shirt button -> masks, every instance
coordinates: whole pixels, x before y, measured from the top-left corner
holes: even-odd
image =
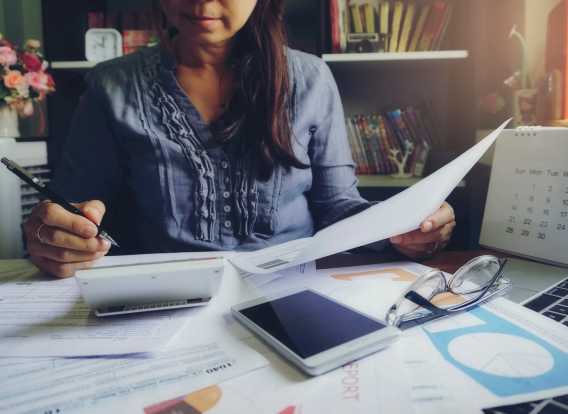
[[[221,163],[222,167],[222,168],[226,168],[228,167],[228,163],[224,161]]]
[[[228,198],[230,197],[230,193],[228,191],[224,191],[226,192],[223,192],[223,196],[224,198]]]
[[[225,177],[224,182],[227,183],[229,182],[229,177]]]
[[[224,224],[226,228],[230,228],[232,224],[231,221],[227,220]]]
[[[224,207],[224,211],[228,213],[229,212],[231,211],[231,207],[227,205]]]

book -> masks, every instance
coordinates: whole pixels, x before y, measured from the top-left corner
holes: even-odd
[[[415,8],[416,7],[414,3],[408,3],[407,9],[401,34],[398,48],[398,52],[406,52],[410,35],[412,29],[412,25],[414,20]]]
[[[377,124],[377,127],[380,132],[381,137],[385,146],[384,152],[386,161],[390,167],[390,173],[397,173],[397,167],[394,161],[388,157],[393,156],[391,149],[397,149],[391,142],[387,133],[383,117],[380,115],[374,118]]]
[[[349,8],[350,7],[353,25],[354,31],[356,33],[363,33],[363,23],[361,17],[360,9],[358,4],[350,4]]]
[[[386,134],[384,136],[382,130],[378,124],[378,117],[373,115],[372,120],[373,126],[376,135],[378,139],[381,153],[381,157],[384,163],[385,173],[394,173],[392,165],[392,160],[389,159],[388,156],[391,155],[389,151],[389,146],[387,141]]]
[[[148,46],[149,39],[155,32],[148,30],[125,30],[123,36],[123,45],[124,55],[138,51]]]
[[[107,12],[105,22],[106,20],[105,27],[108,28],[117,29],[116,19],[114,14],[110,13],[108,13]]]
[[[104,17],[104,13],[100,12],[91,12],[89,13],[88,14],[88,27],[89,29],[100,28],[104,28],[104,21],[105,21]]]
[[[415,52],[417,49],[419,41],[423,32],[424,27],[430,12],[431,7],[428,5],[424,5],[422,9],[414,31],[413,37],[408,49],[409,52]]]
[[[435,45],[436,36],[439,32],[442,25],[444,17],[446,14],[447,3],[437,0],[433,5],[418,46],[418,51],[431,51]]]
[[[355,119],[351,118],[350,121],[351,128],[353,132],[355,140],[356,149],[359,156],[359,160],[362,162],[363,168],[364,173],[369,174],[371,173],[371,169],[369,165],[369,162],[366,157],[366,153],[364,149],[363,144],[360,133],[359,133],[357,124]]]
[[[452,4],[448,3],[444,9],[444,11],[441,23],[438,27],[435,37],[434,36],[433,41],[429,50],[431,51],[435,50],[439,43],[441,43],[442,36],[441,34],[443,30],[447,25],[445,24],[450,20],[448,20]]]
[[[453,12],[454,6],[453,2],[448,5],[448,10],[444,19],[443,26],[440,34],[437,39],[436,44],[433,50],[439,51],[441,48],[442,42],[448,27]]]
[[[373,116],[367,116],[366,119],[367,124],[369,127],[375,150],[380,167],[381,173],[389,173],[390,171],[388,161],[385,157],[384,149],[381,140],[380,132],[376,126],[376,123]]]
[[[373,8],[371,4],[369,3],[366,3],[360,7],[364,10],[365,20],[365,32],[368,33],[375,33],[375,17]]]
[[[375,164],[376,173],[380,174],[384,172],[384,169],[381,157],[380,150],[377,139],[373,132],[370,124],[368,121],[368,117],[361,116],[361,124],[368,142],[371,151],[371,155]]]
[[[366,158],[369,169],[370,174],[374,174],[378,173],[378,165],[376,161],[376,157],[373,156],[373,151],[365,132],[361,121],[361,117],[358,116],[354,118],[361,141],[362,145]]]
[[[399,1],[395,2],[393,15],[391,35],[389,50],[390,53],[394,53],[397,52],[399,35],[400,31],[401,22],[404,9],[404,4]]]
[[[404,123],[401,115],[399,110],[387,112],[391,125],[395,134],[398,138],[401,145],[401,152],[403,156],[407,148],[411,149],[412,153],[407,160],[407,163],[405,167],[405,172],[412,172],[413,165],[411,165],[412,155],[416,149],[414,144],[408,133],[405,129],[401,129]]]
[[[429,120],[438,139],[438,140],[445,150],[445,142],[444,138],[442,134],[442,128],[433,102],[431,98],[427,98],[422,100],[422,105],[423,113],[428,120]]]
[[[332,54],[341,53],[340,38],[340,24],[339,20],[340,18],[339,14],[338,1],[336,0],[329,0],[330,10],[330,16],[331,38]]]
[[[352,132],[349,127],[349,120],[347,117],[345,120],[347,138],[350,151],[351,155],[352,155],[352,159],[356,166],[355,170],[355,174],[360,174],[361,172],[361,164],[358,158],[354,142],[354,138],[353,137]]]
[[[407,107],[404,112],[408,118],[409,124],[415,136],[421,142],[431,148],[435,147],[434,146],[428,135],[419,122],[417,116],[413,107]]]
[[[415,150],[413,151],[411,163],[412,167],[411,170],[413,174],[418,177],[422,177],[430,148],[428,145],[418,133],[415,129],[406,111],[401,112],[402,116],[405,126],[409,132],[414,141],[415,146]]]
[[[389,141],[392,147],[399,150],[400,157],[402,157],[404,153],[403,147],[402,146],[392,126],[392,124],[387,113],[387,115],[383,117],[385,129]],[[398,166],[396,170],[397,172],[398,170]],[[398,158],[401,159],[403,158]]]
[[[389,48],[389,2],[385,1],[380,3],[379,24],[379,41],[378,52],[388,52]]]
[[[347,49],[347,35],[350,31],[350,21],[349,10],[347,6],[347,0],[334,0],[337,1],[339,16],[338,22],[339,24],[339,37],[340,53],[346,53]],[[331,0],[329,1],[335,1]]]

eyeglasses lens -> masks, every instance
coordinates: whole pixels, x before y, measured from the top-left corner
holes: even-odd
[[[462,295],[475,292],[488,285],[494,277],[498,271],[500,266],[500,262],[496,257],[490,256],[484,256],[474,259],[468,263],[458,271],[450,282],[450,289],[452,293]]]

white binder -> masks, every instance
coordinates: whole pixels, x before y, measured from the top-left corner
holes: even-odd
[[[504,130],[497,140],[480,240],[481,246],[561,266],[568,267],[568,128],[519,127],[515,130]]]

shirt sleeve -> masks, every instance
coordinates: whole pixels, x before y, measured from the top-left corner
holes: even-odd
[[[102,87],[90,73],[87,78],[88,84],[74,117],[67,143],[64,149],[62,158],[49,187],[69,202],[76,203],[94,200],[100,200],[107,206],[112,203],[122,189],[125,182],[123,167],[125,165],[120,154],[113,131],[111,118],[109,112],[98,95],[104,93]]]
[[[313,177],[312,187],[308,195],[310,207],[315,223],[315,231],[320,230],[336,222],[365,210],[373,204],[362,198],[357,189],[357,180],[354,174],[355,168],[348,144],[343,109],[339,93],[334,79],[327,65],[322,62],[322,76],[323,80],[317,103],[319,107],[317,124],[308,149]]]

